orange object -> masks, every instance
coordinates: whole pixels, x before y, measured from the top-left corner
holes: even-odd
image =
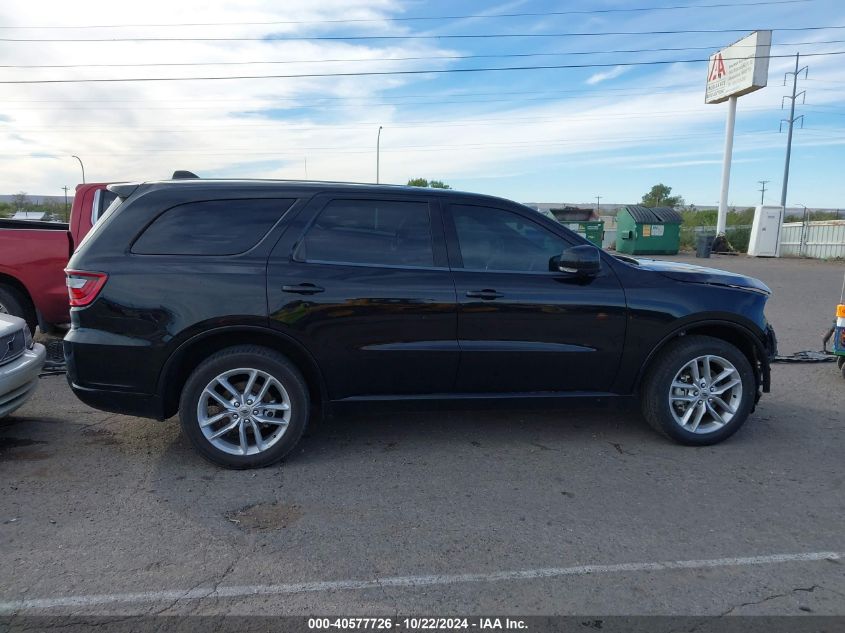
[[[839,317],[845,317],[845,304],[839,304],[837,307],[836,316]]]

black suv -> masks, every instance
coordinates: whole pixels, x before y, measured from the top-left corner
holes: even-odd
[[[101,409],[163,420],[179,412],[184,430],[200,454],[219,464],[239,468],[262,466],[279,460],[295,446],[313,412],[341,402],[523,398],[553,401],[579,396],[640,396],[644,416],[653,427],[681,443],[700,445],[721,441],[739,429],[769,384],[769,358],[775,351],[774,335],[763,314],[770,290],[756,279],[702,267],[616,256],[602,251],[559,224],[520,204],[494,197],[442,190],[334,183],[270,181],[178,180],[109,186],[118,197],[77,250],[66,271],[73,325],[65,340],[69,382],[80,400]]]

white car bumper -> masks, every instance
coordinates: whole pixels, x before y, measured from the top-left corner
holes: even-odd
[[[38,376],[46,359],[46,348],[40,344],[35,344],[32,350],[27,350],[19,357],[13,361],[0,366],[0,419],[21,407],[34,391],[38,384]]]

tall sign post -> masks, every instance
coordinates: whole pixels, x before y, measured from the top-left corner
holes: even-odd
[[[717,225],[717,236],[724,236],[726,227],[727,207],[737,98],[766,86],[767,82],[771,40],[771,30],[754,31],[744,38],[712,55],[709,59],[705,98],[706,104],[728,102],[720,198]]]

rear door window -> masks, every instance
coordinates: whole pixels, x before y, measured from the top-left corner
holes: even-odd
[[[357,200],[333,200],[326,205],[301,240],[296,250],[295,260],[307,262],[346,263],[366,265],[432,267],[434,263],[430,210],[427,202],[387,200]]]
[[[240,199],[236,200],[217,200],[188,203],[172,207],[157,217],[137,239],[131,249],[133,253],[153,255],[199,255],[208,256],[241,254],[256,245],[293,204],[293,199]]]

